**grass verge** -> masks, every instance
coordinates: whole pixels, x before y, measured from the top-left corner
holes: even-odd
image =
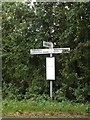
[[[3,100],[2,104],[3,108],[2,113],[4,117],[8,112],[13,113],[18,112],[22,114],[22,113],[26,111],[27,112],[32,112],[30,111],[39,112],[41,111],[46,112],[63,112],[71,114],[78,114],[76,113],[81,114],[88,115],[89,111],[89,108],[90,104],[88,103],[84,104],[82,103],[78,103],[67,101],[58,102],[56,101],[47,101],[43,100],[36,102],[38,101],[26,100],[19,101],[15,100],[10,100],[9,102],[6,98],[5,100]]]

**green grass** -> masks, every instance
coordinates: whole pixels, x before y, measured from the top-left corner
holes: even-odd
[[[48,101],[42,100],[38,102],[37,101],[25,100],[27,101],[23,100],[23,101],[12,100],[8,101],[7,99],[5,100],[3,100],[2,104],[3,108],[3,112],[2,110],[3,115],[7,114],[9,112],[13,113],[17,112],[21,113],[25,111],[27,112],[34,111],[39,111],[48,112],[46,111],[53,112],[66,112],[72,114],[78,113],[79,115],[79,113],[82,114],[80,113],[87,115],[88,115],[89,111],[89,103],[84,104],[82,103],[76,103],[68,101],[59,102],[55,101]]]

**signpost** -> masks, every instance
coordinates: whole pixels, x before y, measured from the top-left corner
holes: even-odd
[[[52,80],[55,80],[55,57],[52,57],[52,54],[56,54],[61,53],[65,51],[65,53],[68,53],[70,50],[70,48],[53,48],[53,43],[51,42],[47,42],[43,41],[43,46],[45,47],[49,47],[49,49],[32,49],[30,50],[30,54],[34,55],[37,54],[50,54],[50,57],[46,57],[46,80],[50,80],[50,97],[52,101]]]

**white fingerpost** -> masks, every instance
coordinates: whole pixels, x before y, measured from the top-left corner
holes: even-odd
[[[55,80],[55,57],[52,57],[52,54],[58,54],[59,52],[59,54],[63,52],[64,50],[65,53],[69,53],[70,49],[71,48],[53,48],[53,43],[51,42],[47,42],[43,41],[43,46],[45,47],[49,47],[49,49],[32,49],[30,50],[30,54],[34,55],[35,54],[50,54],[50,57],[46,57],[46,80],[50,80],[50,97],[52,101],[52,81]]]

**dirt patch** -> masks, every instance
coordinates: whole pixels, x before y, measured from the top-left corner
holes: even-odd
[[[90,117],[82,114],[72,114],[60,112],[48,112],[50,113],[46,112],[23,112],[19,113],[21,112],[18,112],[14,113],[8,113],[3,116],[4,117],[12,117],[25,118],[88,118]]]

